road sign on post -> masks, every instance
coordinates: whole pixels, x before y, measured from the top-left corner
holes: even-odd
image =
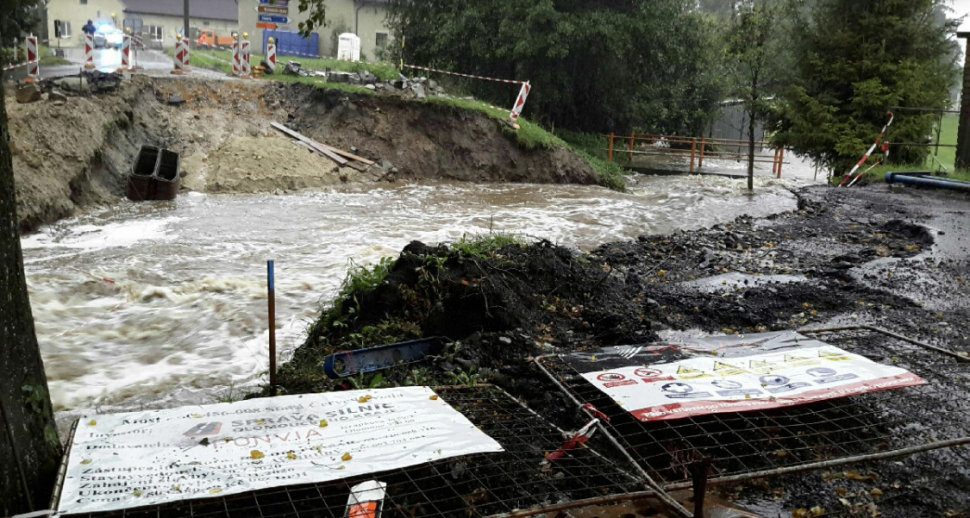
[[[289,23],[289,19],[287,16],[269,15],[260,14],[258,18],[259,22],[269,23],[284,24],[284,25]]]

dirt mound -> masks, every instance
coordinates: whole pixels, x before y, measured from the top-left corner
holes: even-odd
[[[184,188],[215,193],[284,192],[348,182],[371,182],[396,179],[453,179],[488,182],[597,183],[598,177],[586,161],[563,148],[523,151],[499,122],[477,112],[422,102],[355,95],[298,84],[136,77],[111,93],[89,96],[71,96],[63,106],[43,101],[29,104],[7,103],[13,145],[19,214],[23,231],[72,214],[78,207],[121,202],[130,166],[141,145],[163,146],[181,154]],[[320,141],[371,158],[383,167],[358,168],[340,167],[293,144],[270,127],[271,122],[285,123]],[[172,96],[185,102],[170,104]]]

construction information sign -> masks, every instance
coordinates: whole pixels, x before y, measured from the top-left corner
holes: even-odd
[[[58,511],[63,514],[98,512],[239,493],[271,487],[328,481],[401,468],[463,455],[503,451],[500,445],[481,431],[426,386],[376,390],[364,390],[258,399],[224,404],[109,415],[84,416],[78,423],[71,446]]]
[[[641,421],[671,420],[706,414],[772,409],[884,390],[925,384],[923,379],[903,369],[878,363],[839,348],[794,332],[781,332],[735,337],[730,336],[688,340],[672,343],[612,347],[595,351],[567,355],[562,358],[592,384]]]

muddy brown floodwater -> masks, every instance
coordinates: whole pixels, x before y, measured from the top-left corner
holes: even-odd
[[[235,395],[264,378],[268,363],[265,260],[277,261],[277,333],[284,360],[304,339],[307,326],[322,304],[334,295],[351,261],[366,264],[396,253],[415,238],[430,243],[459,240],[463,234],[497,231],[521,233],[584,249],[646,233],[662,233],[730,221],[742,214],[761,216],[795,209],[795,199],[784,182],[760,178],[757,195],[746,194],[741,182],[717,177],[641,177],[628,195],[590,186],[443,183],[345,187],[293,195],[183,195],[176,202],[128,203],[61,221],[23,239],[30,294],[54,404],[63,423],[76,413],[96,408],[102,411],[208,403]]]

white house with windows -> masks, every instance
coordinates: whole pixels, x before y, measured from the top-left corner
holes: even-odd
[[[183,0],[47,0],[48,33],[51,47],[75,47],[83,45],[83,34],[81,28],[91,19],[96,26],[110,24],[120,28],[132,28],[135,33],[141,34],[145,45],[160,48],[174,47],[177,35],[183,31]],[[190,5],[190,36],[195,38],[200,30],[213,30],[218,36],[228,36],[238,31],[238,17],[239,9],[235,0],[191,0]]]

